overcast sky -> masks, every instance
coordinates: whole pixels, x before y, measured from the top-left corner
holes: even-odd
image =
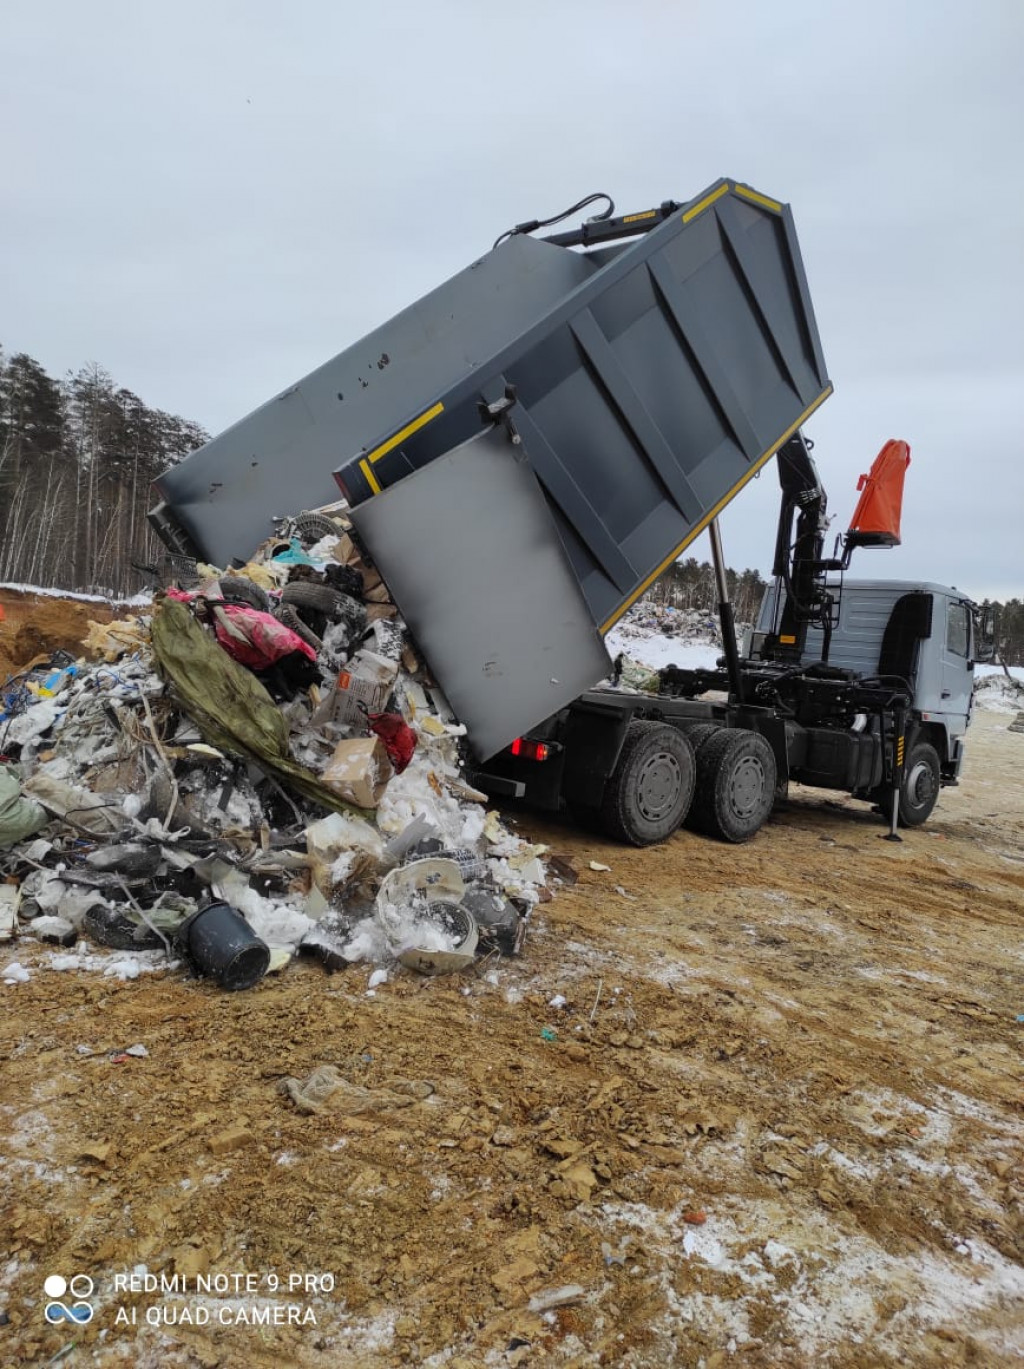
[[[221,430],[480,255],[506,226],[555,212],[591,190],[608,190],[620,213],[694,195],[722,175],[737,178],[792,204],[835,394],[807,426],[839,531],[853,512],[856,478],[892,435],[912,444],[900,550],[858,554],[855,574],[944,580],[980,598],[1024,595],[1024,4],[1017,0],[889,0],[888,4],[730,0],[527,0],[357,4],[325,0],[149,0],[0,0],[0,344],[30,353],[55,375],[94,359],[148,403]],[[732,504],[722,523],[729,564],[769,570],[778,500],[772,467]]]

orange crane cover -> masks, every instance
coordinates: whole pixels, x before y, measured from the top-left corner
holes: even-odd
[[[910,447],[903,440],[889,440],[880,451],[868,474],[860,476],[857,489],[862,492],[851,521],[849,533],[859,545],[893,546],[900,544],[900,524],[904,481],[907,467],[910,463]]]

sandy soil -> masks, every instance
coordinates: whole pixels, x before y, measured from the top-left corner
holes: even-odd
[[[3,1240],[0,1359],[45,1365],[74,1342],[67,1364],[162,1366],[717,1366],[1010,1365],[1024,1356],[1021,1085],[1024,736],[1007,732],[1008,715],[980,714],[972,730],[968,773],[924,828],[891,845],[864,806],[801,790],[748,847],[730,848],[685,833],[642,853],[529,820],[521,830],[549,843],[581,872],[537,910],[523,957],[465,977],[423,981],[407,973],[368,994],[365,967],[332,976],[304,962],[238,996],[161,972],[125,983],[96,972],[57,973],[35,942],[4,949],[32,970],[31,982],[5,987]],[[333,1063],[353,1085],[348,1110],[302,1115],[278,1084]],[[43,1278],[55,1274],[93,1278],[95,1318],[82,1328],[45,1325]],[[131,1270],[178,1279],[179,1292],[124,1291]],[[197,1292],[199,1276],[251,1276],[241,1290]],[[531,1311],[532,1297],[575,1284],[563,1306]],[[249,1324],[291,1304],[304,1325]],[[412,1100],[394,1086],[409,1079],[434,1086],[429,1098]],[[149,1056],[110,1058],[137,1042]],[[288,1278],[318,1278],[288,1292]]]
[[[0,586],[0,684],[11,673],[23,667],[38,656],[61,649],[69,651],[77,657],[82,654],[81,639],[87,634],[89,620],[107,624],[116,616],[125,616],[132,610],[100,601],[66,599]]]

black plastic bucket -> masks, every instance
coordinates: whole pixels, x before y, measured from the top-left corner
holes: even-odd
[[[197,972],[216,979],[221,988],[230,991],[246,989],[253,986],[266,974],[270,959],[270,950],[236,909],[223,902],[213,902],[195,913],[179,928],[176,939],[180,948]]]

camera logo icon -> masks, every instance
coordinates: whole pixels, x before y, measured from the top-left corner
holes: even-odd
[[[84,1325],[93,1319],[94,1307],[86,1299],[91,1298],[95,1287],[94,1282],[89,1276],[81,1274],[72,1276],[69,1280],[60,1275],[53,1274],[45,1279],[43,1289],[48,1300],[44,1309],[45,1321],[54,1326],[66,1321],[72,1325]],[[70,1304],[58,1301],[68,1293],[76,1300]]]

